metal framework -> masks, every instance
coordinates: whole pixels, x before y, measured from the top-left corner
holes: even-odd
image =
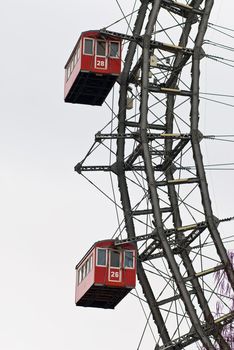
[[[234,320],[234,311],[226,309],[226,313],[215,319],[214,312],[215,298],[219,298],[226,305],[225,298],[220,295],[213,282],[213,273],[217,271],[225,271],[231,287],[234,291],[234,272],[217,226],[224,221],[215,217],[212,210],[201,149],[203,136],[199,129],[199,84],[201,60],[205,55],[202,46],[214,0],[193,0],[180,2],[169,0],[141,0],[131,35],[101,30],[103,36],[111,34],[124,39],[128,44],[123,70],[119,80],[120,87],[116,130],[113,126],[110,132],[96,134],[95,142],[102,146],[116,143],[115,160],[110,165],[85,165],[86,158],[74,168],[82,174],[86,171],[102,171],[115,174],[120,194],[120,205],[123,213],[124,223],[121,231],[125,238],[121,237],[116,244],[130,240],[136,242],[138,249],[138,279],[149,308],[151,317],[156,327],[158,335],[155,341],[155,350],[194,348],[197,341],[204,349],[231,349],[228,343],[222,336],[222,328]],[[129,95],[134,101],[135,109],[130,111],[128,107]],[[207,242],[215,244],[212,253],[208,252],[206,246]],[[193,162],[194,170],[187,166]]]

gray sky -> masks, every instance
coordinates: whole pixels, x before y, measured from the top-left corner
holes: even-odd
[[[108,350],[112,341],[112,350],[123,348],[136,349],[145,320],[138,302],[130,296],[123,301],[115,311],[107,311],[77,308],[74,304],[74,266],[94,241],[107,237],[116,227],[115,211],[105,199],[73,171],[73,167],[83,156],[93,141],[95,133],[107,122],[110,115],[107,108],[96,108],[63,104],[64,65],[81,31],[104,27],[122,16],[115,1],[105,0],[88,2],[69,0],[46,1],[42,0],[10,0],[0,3],[1,61],[1,102],[0,106],[1,124],[0,138],[1,148],[1,215],[0,274],[1,278],[0,297],[0,347],[5,350],[55,350],[97,349]],[[220,217],[233,216],[233,173],[209,174],[215,209]],[[207,104],[202,111],[208,117],[200,123],[207,133],[233,133],[232,109]],[[232,94],[233,85],[230,80],[232,70],[209,62],[206,64],[203,87],[207,91]],[[217,24],[233,27],[233,3],[229,0],[216,0],[212,21]],[[222,148],[222,153],[208,145],[206,158],[211,163],[233,160],[226,144]],[[125,2],[121,0],[122,7],[128,12]],[[211,39],[216,40],[215,32]]]

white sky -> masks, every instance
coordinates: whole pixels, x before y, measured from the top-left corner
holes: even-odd
[[[93,141],[94,135],[110,118],[107,109],[68,105],[63,102],[64,65],[81,31],[103,27],[122,16],[114,0],[91,1],[59,0],[55,1],[35,0],[7,0],[0,3],[1,57],[1,101],[0,105],[1,127],[0,135],[1,153],[1,196],[0,203],[1,215],[0,274],[1,278],[0,297],[0,347],[5,350],[42,350],[111,349],[136,349],[145,321],[138,302],[130,296],[123,301],[115,311],[95,310],[76,308],[74,304],[74,266],[94,241],[108,237],[108,230],[112,234],[116,226],[114,210],[105,199],[73,171],[73,167],[84,155]],[[233,215],[233,173],[212,173],[211,189],[217,215],[224,217]],[[207,119],[201,122],[207,133],[233,133],[232,109],[208,105],[204,109]],[[222,66],[211,64],[206,66],[206,91],[232,94],[233,86],[230,75],[233,71]],[[215,0],[212,22],[233,28],[233,2],[229,0]],[[207,155],[210,163],[221,163],[224,158],[233,161],[232,150],[228,151],[229,143],[222,147],[222,154],[208,148]],[[127,4],[122,0],[124,10]],[[212,39],[217,40],[214,33]]]

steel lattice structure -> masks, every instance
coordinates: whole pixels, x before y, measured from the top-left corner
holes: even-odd
[[[79,173],[98,171],[110,172],[116,177],[120,195],[120,204],[124,219],[118,244],[126,240],[136,242],[138,249],[138,279],[158,333],[155,349],[179,349],[196,347],[195,343],[199,341],[204,349],[231,349],[222,335],[222,328],[234,320],[234,312],[226,308],[226,313],[216,319],[213,312],[217,296],[226,305],[213,282],[213,274],[217,271],[225,271],[231,287],[234,291],[234,272],[217,226],[226,219],[218,219],[213,214],[201,149],[204,137],[199,129],[199,92],[200,64],[205,55],[202,46],[214,0],[195,0],[178,2],[170,0],[141,0],[131,35],[101,30],[102,36],[110,35],[122,38],[128,45],[122,73],[119,79],[120,88],[117,118],[117,125],[106,133],[98,132],[94,142],[109,149],[112,144],[112,164],[100,165],[86,165],[84,160],[74,168]],[[206,242],[213,242],[215,248],[211,257],[207,257]],[[129,96],[134,102],[135,110],[129,112]],[[162,27],[158,24],[163,22],[172,24]],[[188,167],[188,162],[193,162],[192,166]]]

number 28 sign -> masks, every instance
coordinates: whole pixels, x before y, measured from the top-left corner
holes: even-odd
[[[107,69],[106,64],[107,66],[107,61],[105,57],[98,57],[98,55],[95,59],[95,68],[98,69]]]

